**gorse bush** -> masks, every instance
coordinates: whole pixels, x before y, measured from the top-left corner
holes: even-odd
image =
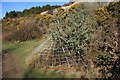
[[[101,25],[101,30],[102,30],[100,34],[102,35],[95,41],[98,41],[99,39],[99,51],[102,51],[98,53],[100,53],[100,54],[97,58],[97,66],[98,64],[101,68],[100,72],[103,74],[102,77],[108,77],[119,78],[120,74],[119,72],[116,72],[120,70],[120,63],[118,66],[117,62],[119,63],[118,61],[120,57],[119,52],[120,54],[119,47],[119,37],[120,39],[119,35],[120,35],[119,31],[120,27],[119,22],[120,16],[119,18],[120,14],[120,9],[117,8],[120,7],[120,2],[115,2],[117,3],[110,3],[108,6],[98,9],[96,13],[96,20],[99,25],[100,27]],[[117,68],[115,69],[112,68]]]
[[[49,15],[32,15],[28,17],[22,17],[14,19],[9,19],[11,18],[5,19],[3,21],[3,28],[2,26],[3,32],[3,40],[6,41],[23,41],[35,39],[40,38],[42,35],[47,33],[47,29],[49,28],[48,25],[50,22],[50,20],[52,16],[48,14]]]

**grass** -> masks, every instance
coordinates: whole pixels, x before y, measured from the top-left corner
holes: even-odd
[[[16,63],[14,64],[17,64],[17,67],[20,67],[22,71],[21,70],[21,74],[20,77],[25,78],[61,78],[68,77],[70,76],[67,76],[63,73],[65,72],[60,72],[57,70],[49,71],[51,70],[42,70],[30,69],[26,64],[25,60],[28,55],[29,54],[36,48],[44,41],[46,37],[41,38],[43,39],[37,40],[39,39],[27,41],[22,42],[18,43],[20,42],[4,42],[3,40],[2,46],[2,50],[8,51],[6,52],[9,54],[13,54],[15,57],[15,61],[12,61]]]
[[[25,74],[24,77],[27,78],[74,78],[77,76],[75,74],[67,75],[64,71],[54,70],[50,71],[52,70],[43,69],[45,70],[37,70],[33,69],[35,70],[29,69],[28,69]]]
[[[32,40],[19,43],[17,42],[3,42],[2,45],[2,50],[4,50],[8,52],[6,53],[13,54],[15,57],[15,61],[14,61],[16,65],[17,63],[17,67],[20,67],[22,71],[21,72],[20,78],[21,77],[25,76],[24,75],[24,72],[25,74],[28,69],[28,65],[27,67],[25,60],[29,53],[30,54],[37,46],[39,46],[41,42],[42,44],[42,40],[41,40],[35,39],[37,40]]]
[[[10,53],[14,54],[20,63],[19,62],[20,66],[25,67],[26,67],[25,60],[25,59],[30,52],[31,54],[32,50],[33,50],[39,45],[40,41],[36,40],[30,40],[32,41],[27,41],[20,43],[15,43],[7,42],[3,42],[3,50],[5,50],[9,53]]]
[[[29,54],[36,48],[46,39],[46,35],[44,35],[41,39],[29,40],[30,41],[19,42],[21,43],[17,42],[4,42],[3,40],[2,46],[2,50],[4,50],[8,52],[9,53],[11,53],[15,55],[17,60],[18,61],[20,66],[24,68],[26,67],[26,65],[25,60],[28,55]]]

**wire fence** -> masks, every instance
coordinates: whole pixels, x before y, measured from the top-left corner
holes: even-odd
[[[64,64],[64,67],[74,67],[74,68],[80,65],[81,63],[82,65],[83,63],[84,67],[88,67],[87,66],[83,58],[80,54],[76,54],[75,51],[73,54],[73,51],[69,50],[66,46],[66,48],[61,47],[63,48],[61,49],[56,48],[57,44],[53,39],[53,37],[52,37],[47,40],[45,42],[42,47],[39,47],[32,52],[32,55],[31,53],[28,60],[28,57],[27,60],[30,61],[29,58],[30,59],[33,60],[32,67],[35,66],[33,67],[42,68],[53,68],[59,66],[63,66]],[[39,57],[35,61],[32,59],[35,54],[39,54],[35,56]],[[74,46],[69,46],[72,47]],[[41,51],[38,51],[39,50]]]

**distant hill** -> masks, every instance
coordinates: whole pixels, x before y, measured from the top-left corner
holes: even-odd
[[[55,6],[48,5],[41,7],[39,6],[33,7],[29,9],[26,9],[22,11],[14,11],[6,12],[6,14],[4,18],[4,19],[7,18],[14,18],[21,17],[33,14],[40,14],[40,13],[48,10],[52,10],[56,8],[60,7],[62,6],[56,6],[58,5]]]

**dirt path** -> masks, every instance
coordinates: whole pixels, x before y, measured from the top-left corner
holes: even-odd
[[[3,78],[18,78],[21,72],[21,70],[17,65],[15,62],[15,56],[13,54],[9,53],[4,53],[3,56],[2,60],[3,58]]]

